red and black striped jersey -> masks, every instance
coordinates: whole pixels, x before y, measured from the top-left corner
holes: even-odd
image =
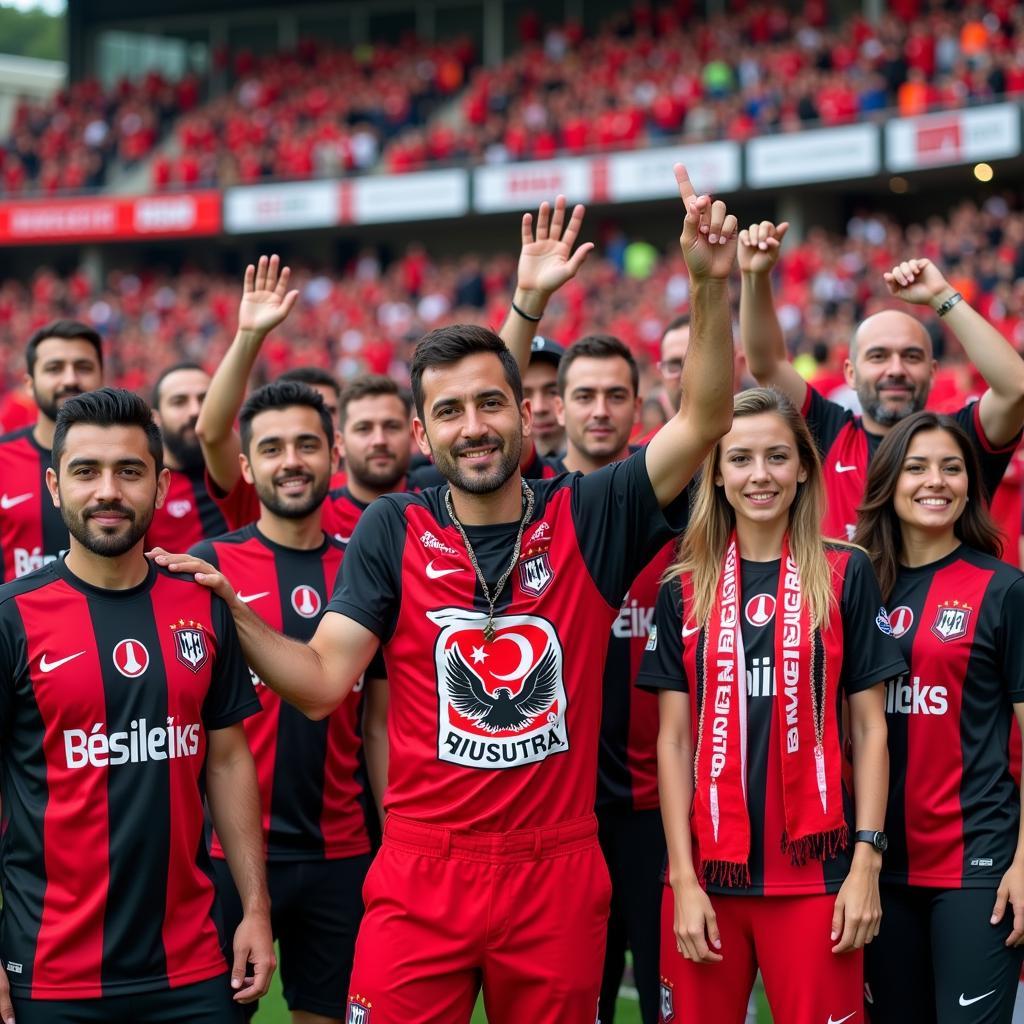
[[[227,970],[215,916],[215,893],[204,834],[204,786],[208,731],[227,728],[258,710],[231,615],[222,601],[187,578],[151,568],[144,582],[129,590],[108,592],[75,578],[61,558],[26,578],[0,587],[0,731],[3,769],[2,910],[0,917],[0,956],[14,992],[36,999],[86,999],[179,987],[217,976]]]
[[[384,804],[390,812],[451,827],[497,831],[544,826],[594,814],[602,676],[610,631],[633,579],[685,522],[686,495],[662,512],[648,477],[643,453],[586,476],[572,475],[531,483],[537,502],[525,531],[520,555],[497,602],[492,640],[486,639],[487,603],[459,532],[445,511],[444,488],[378,498],[364,513],[346,553],[338,590],[327,608],[362,623],[381,639],[389,684],[389,782]],[[465,527],[484,576],[492,587],[509,566],[519,522]]]
[[[340,542],[347,545],[361,516],[369,504],[363,502],[353,496],[346,485],[336,489],[331,490],[325,502],[325,510],[330,507],[329,520],[332,528],[330,532]]]
[[[2,580],[11,581],[49,563],[69,547],[69,534],[58,509],[54,507],[46,482],[46,470],[51,466],[51,452],[38,444],[33,435],[34,426],[29,426],[0,438],[0,559],[2,563]]]
[[[163,506],[156,511],[146,537],[147,547],[159,546],[168,551],[183,551],[202,540],[227,533],[228,526],[223,514],[207,489],[204,468],[192,471],[170,469],[170,486]]]
[[[362,685],[328,718],[313,722],[253,676],[253,681],[263,712],[246,720],[245,729],[256,764],[260,790],[263,828],[269,860],[336,859],[365,853],[371,850],[366,815],[370,801],[361,741]],[[230,579],[240,599],[273,628],[294,639],[304,641],[312,638],[334,586],[343,555],[343,545],[326,536],[318,549],[302,550],[285,547],[263,536],[255,523],[194,547],[193,552],[216,566]],[[223,858],[223,852],[215,835],[212,855]]]
[[[779,842],[785,831],[785,813],[779,748],[777,666],[773,665],[775,654],[776,600],[781,559],[768,562],[741,561],[741,632],[746,662],[747,804],[751,831],[750,886],[741,888],[707,884],[708,891],[735,895],[788,896],[838,892],[851,866],[849,849],[828,861],[812,859],[797,867]],[[822,637],[831,654],[842,666],[833,711],[837,728],[841,728],[843,698],[886,681],[907,668],[888,630],[877,582],[867,556],[858,547],[827,547],[833,570],[838,604]],[[652,630],[637,685],[657,690],[665,689],[698,694],[690,716],[696,745],[699,721],[698,706],[703,697],[702,661],[695,656],[705,631],[686,624],[679,577],[665,583],[659,593]],[[849,829],[854,829],[852,794],[844,777],[844,810]],[[694,863],[700,859],[694,835]]]
[[[888,685],[886,703],[890,756],[890,789],[886,830],[890,838],[881,876],[889,882],[946,888],[995,887],[1012,861],[1017,843],[1020,801],[1010,768],[1008,752],[1013,703],[1024,702],[1024,574],[999,560],[962,546],[943,559],[925,566],[901,569],[890,602],[889,620],[910,670]]]
[[[823,536],[852,539],[856,522],[856,511],[863,498],[869,464],[883,438],[866,430],[861,418],[842,406],[823,397],[809,385],[802,412],[821,453],[828,508],[822,524]],[[1004,447],[994,448],[986,437],[979,416],[980,402],[972,402],[952,414],[971,439],[979,458],[985,493],[990,496],[994,493],[1020,440],[1020,434]]]

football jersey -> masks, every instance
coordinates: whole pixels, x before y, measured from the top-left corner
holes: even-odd
[[[333,859],[367,853],[370,849],[366,814],[370,802],[361,742],[362,686],[325,719],[313,722],[254,676],[253,681],[263,712],[246,720],[245,729],[256,764],[260,790],[263,829],[269,860]],[[242,529],[197,545],[192,552],[217,566],[231,581],[238,595],[265,623],[295,640],[307,641],[313,636],[334,586],[343,555],[343,545],[325,536],[322,546],[308,551],[285,547],[266,538],[254,523]],[[213,856],[225,856],[215,834],[212,848]]]
[[[888,684],[886,703],[890,757],[890,789],[886,830],[890,839],[881,875],[887,881],[944,888],[995,887],[1012,860],[1018,838],[1019,793],[1011,775],[1008,750],[1014,703],[1024,702],[1024,574],[1003,562],[963,546],[939,561],[915,568],[901,567],[890,601],[890,623],[910,670]]]
[[[147,547],[159,546],[169,551],[183,551],[202,540],[225,533],[228,529],[227,522],[207,488],[204,468],[186,471],[170,469],[170,485],[163,507],[156,510],[146,536]]]
[[[381,497],[366,510],[347,549],[338,588],[328,607],[362,624],[381,639],[390,692],[388,731],[391,756],[385,806],[389,812],[450,827],[495,831],[542,827],[594,814],[602,679],[608,636],[633,579],[685,522],[686,495],[662,512],[648,477],[644,452],[640,454],[586,476],[572,475],[532,483],[537,505],[524,533],[521,552],[495,605],[494,639],[486,640],[487,604],[460,534],[445,510],[445,488]],[[509,566],[519,522],[465,527],[484,577],[492,587]]]
[[[51,452],[38,444],[33,435],[34,426],[29,426],[0,438],[0,562],[2,566],[2,580],[9,581],[33,571],[51,562],[69,546],[69,534],[58,509],[54,507],[46,482],[46,470],[51,466]]]
[[[14,993],[37,999],[84,999],[181,987],[214,977],[227,971],[215,917],[215,890],[203,831],[207,732],[231,726],[258,710],[230,612],[209,590],[152,566],[144,582],[129,590],[102,590],[79,580],[59,559],[33,574],[0,588],[0,742],[3,765],[3,836],[0,847],[3,908],[0,914],[0,954]]]
[[[863,499],[869,463],[884,437],[866,431],[861,418],[842,406],[823,397],[809,385],[802,412],[820,450],[827,498],[827,509],[822,525],[823,536],[851,539],[856,525],[857,509]],[[994,448],[986,437],[980,419],[980,402],[971,402],[951,415],[971,438],[979,460],[985,494],[990,496],[994,493],[1020,440],[1020,433],[1005,447]]]
[[[747,715],[746,784],[751,836],[749,887],[705,886],[709,892],[763,896],[836,893],[849,872],[852,850],[844,850],[831,860],[812,859],[796,866],[780,844],[786,827],[777,712],[777,670],[773,663],[775,652],[776,605],[781,559],[755,563],[741,558],[741,631],[746,663]],[[841,730],[843,697],[870,688],[906,669],[888,629],[878,585],[868,558],[861,549],[829,546],[827,552],[836,574],[839,601],[823,638],[831,648],[832,659],[842,666],[833,714],[836,728]],[[696,746],[704,681],[692,679],[695,654],[704,631],[687,625],[679,577],[663,585],[657,601],[654,623],[637,684],[651,689],[698,693],[691,706],[691,722]],[[854,826],[854,805],[847,779],[842,780],[845,818],[852,833]],[[694,863],[699,861],[698,842],[694,835]]]

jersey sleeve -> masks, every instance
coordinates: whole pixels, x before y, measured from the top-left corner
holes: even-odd
[[[636,684],[640,688],[648,690],[672,690],[680,692],[689,692],[689,684],[683,660],[682,627],[684,614],[680,582],[678,577],[662,584],[657,595],[652,625],[644,651]]]
[[[369,629],[384,643],[389,640],[397,621],[401,591],[401,558],[404,545],[405,523],[400,507],[385,495],[371,503],[361,517],[347,546],[334,593],[325,610],[347,616]]]
[[[234,621],[225,603],[218,597],[214,597],[212,603],[213,626],[217,642],[217,653],[211,676],[211,684],[204,702],[202,715],[205,728],[211,730],[225,728],[259,712],[261,705],[253,689],[252,678],[244,658]]]
[[[831,612],[842,616],[844,643],[842,684],[847,694],[856,693],[892,679],[908,670],[892,631],[873,569],[867,556],[861,549],[853,549],[847,563],[840,609]]]
[[[1008,445],[996,448],[989,441],[985,434],[980,418],[980,400],[968,404],[958,411],[954,417],[965,430],[972,441],[980,463],[981,475],[986,497],[991,500],[1005,473],[1022,436],[1020,431]]]
[[[573,517],[582,554],[591,576],[606,601],[616,609],[636,577],[666,543],[685,529],[689,514],[689,487],[664,509],[660,508],[647,471],[645,451],[641,449],[624,460],[586,475],[576,475],[571,479]]]
[[[1024,577],[1019,577],[1007,589],[1003,599],[1000,615],[998,646],[1002,661],[1002,672],[1009,698],[1012,703],[1024,702],[1024,613]]]
[[[24,662],[24,642],[18,638],[20,617],[16,613],[12,600],[0,604],[0,736],[5,743],[14,711],[14,697],[19,666]]]
[[[207,469],[204,473],[204,482],[210,496],[226,521],[229,532],[238,529],[258,519],[260,512],[259,499],[254,486],[240,476],[234,487],[228,492],[223,491],[212,478]]]
[[[808,384],[802,412],[808,427],[823,458],[827,454],[843,427],[854,418],[851,412],[837,403],[823,397],[812,385]]]
[[[219,569],[219,561],[216,548],[214,544],[207,540],[203,540],[196,543],[189,549],[188,554],[208,562],[215,567]]]

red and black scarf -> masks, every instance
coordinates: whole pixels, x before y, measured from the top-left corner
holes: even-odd
[[[798,865],[810,859],[830,859],[849,844],[843,805],[839,730],[833,713],[839,669],[829,664],[821,632],[813,629],[787,535],[783,541],[774,627],[777,686],[775,705],[784,796],[785,830],[780,843]],[[740,619],[742,605],[740,555],[735,531],[727,546],[714,607],[700,634],[697,662],[702,685],[694,770],[695,784],[692,817],[701,856],[701,869],[706,881],[730,886],[749,885],[750,828],[746,789],[747,703],[746,670]]]

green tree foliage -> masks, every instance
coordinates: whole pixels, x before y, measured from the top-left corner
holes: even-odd
[[[50,60],[65,60],[64,17],[49,14],[39,9],[20,11],[14,8],[0,5],[0,53]]]

